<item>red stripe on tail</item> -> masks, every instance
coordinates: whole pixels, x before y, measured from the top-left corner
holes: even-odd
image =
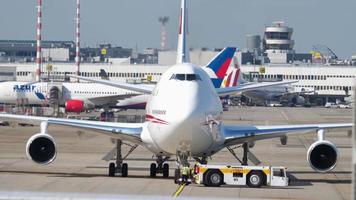
[[[227,58],[227,59],[222,65],[216,74],[218,78],[222,78],[224,77],[231,62],[232,58]]]
[[[237,86],[238,85],[238,81],[240,72],[240,69],[237,69],[235,75],[234,79],[233,86]]]

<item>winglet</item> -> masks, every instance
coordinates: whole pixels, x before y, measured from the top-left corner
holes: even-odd
[[[187,23],[187,15],[186,4],[186,0],[182,0],[181,3],[180,15],[179,26],[178,40],[177,55],[177,64],[181,63],[185,63],[189,62],[189,50],[186,44],[186,37],[188,24]]]

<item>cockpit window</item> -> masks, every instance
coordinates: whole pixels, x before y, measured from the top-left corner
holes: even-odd
[[[185,74],[173,74],[171,78],[171,79],[180,80],[185,80],[186,78],[185,79]]]
[[[200,76],[197,74],[173,74],[170,79],[171,80],[178,80],[185,81],[183,80],[190,81],[194,81],[201,80]]]

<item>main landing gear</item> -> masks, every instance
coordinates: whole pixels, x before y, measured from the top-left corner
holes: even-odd
[[[122,177],[127,177],[128,175],[128,165],[127,163],[123,163],[123,161],[133,150],[137,148],[138,145],[133,145],[127,154],[123,157],[122,156],[121,147],[122,149],[122,144],[123,144],[121,140],[116,140],[116,160],[115,164],[114,162],[109,163],[109,171],[108,175],[111,177],[114,177],[117,173],[121,174]]]
[[[128,175],[128,164],[123,162],[137,147],[139,145],[135,145],[125,144],[130,146],[131,147],[127,154],[123,157],[122,154],[122,146],[124,143],[123,144],[121,140],[116,140],[116,158],[115,162],[111,162],[110,161],[109,166],[108,176],[113,177],[117,174],[121,174],[122,177],[127,177]],[[162,174],[164,178],[165,177],[169,177],[169,167],[168,163],[165,163],[170,157],[157,156],[156,163],[151,163],[150,170],[150,177],[156,177],[157,174]],[[106,156],[102,159],[107,160],[112,160],[109,158],[105,158],[110,156]],[[111,152],[108,154],[110,154],[115,152]]]
[[[157,173],[163,175],[164,178],[169,177],[169,164],[163,162],[165,162],[171,157],[164,157],[163,159],[163,156],[157,156],[156,163],[151,163],[150,168],[150,177],[156,177]]]

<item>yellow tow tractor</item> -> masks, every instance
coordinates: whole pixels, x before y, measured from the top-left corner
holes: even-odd
[[[206,186],[213,186],[217,187],[223,185],[247,185],[250,187],[273,186],[282,187],[288,186],[289,182],[289,179],[286,174],[286,168],[281,166],[247,166],[213,165],[205,165],[197,164],[194,168],[194,176],[195,183],[199,184],[203,184]]]

